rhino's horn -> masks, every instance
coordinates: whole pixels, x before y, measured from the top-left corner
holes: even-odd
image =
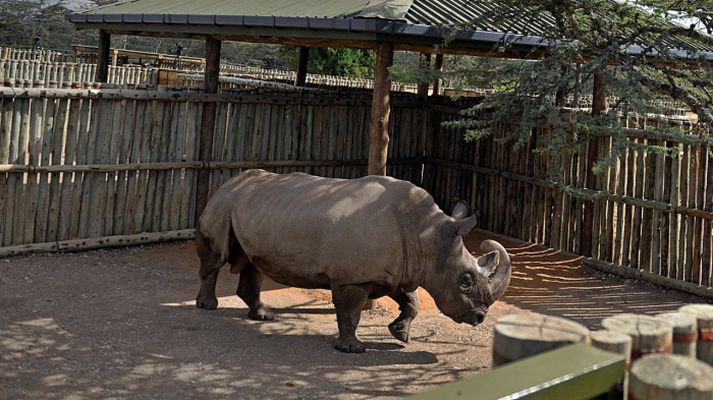
[[[490,278],[489,287],[493,299],[498,299],[503,296],[510,282],[511,276],[511,263],[510,258],[505,248],[498,242],[491,240],[486,240],[481,243],[480,247],[482,251],[497,251],[500,257],[496,257],[498,261],[498,264],[493,274]]]
[[[457,199],[456,203],[453,207],[451,213],[452,217],[457,220],[461,220],[467,217],[470,213],[470,207],[467,203],[462,200]]]

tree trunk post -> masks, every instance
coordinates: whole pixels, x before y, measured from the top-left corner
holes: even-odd
[[[377,52],[371,115],[370,141],[368,167],[368,175],[386,175],[386,166],[389,137],[390,97],[391,82],[388,69],[393,64],[393,44],[389,42],[382,42],[378,45]]]
[[[214,94],[218,92],[220,64],[221,41],[209,37],[206,41],[206,63],[204,81],[204,93],[209,94]],[[213,143],[213,136],[215,124],[216,110],[217,103],[208,101],[203,103],[203,109],[201,122],[200,143],[200,161],[211,161],[212,157]],[[195,219],[197,228],[199,218],[208,201],[210,174],[209,169],[200,169],[198,173],[198,179],[196,191],[196,211]]]
[[[388,69],[393,63],[393,43],[387,42],[380,42],[377,49],[373,95],[372,101],[369,154],[368,167],[368,175],[386,175],[386,166],[389,135],[390,99],[391,81]],[[369,299],[363,309],[374,309],[374,301]]]
[[[436,55],[434,66],[434,70],[439,73],[442,69],[444,60],[444,55],[442,54],[436,54]],[[440,78],[436,78],[434,81],[433,86],[433,90],[432,95],[440,95],[441,89],[441,82]]]
[[[299,49],[299,57],[294,86],[299,87],[304,87],[306,84],[307,69],[308,65],[309,53],[309,47],[305,46],[301,46]]]
[[[592,235],[594,203],[587,201],[584,206],[584,214],[582,226],[581,254],[587,257],[592,257]],[[594,72],[593,81],[592,116],[596,117],[605,111],[607,107],[606,92],[603,71]],[[598,158],[598,139],[593,137],[589,140],[587,157],[586,180],[586,188],[596,190],[596,182],[593,168]]]
[[[107,31],[103,30],[99,30],[99,40],[97,58],[97,66],[95,78],[95,81],[103,83],[107,82],[108,78],[108,72],[110,52],[110,47],[111,35]]]
[[[420,58],[420,65],[421,69],[430,68],[431,62],[431,53],[421,53]],[[430,84],[427,82],[419,83],[417,91],[418,95],[427,98]]]

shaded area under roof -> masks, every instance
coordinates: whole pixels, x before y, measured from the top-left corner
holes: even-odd
[[[210,36],[231,40],[341,47],[370,48],[378,41],[394,42],[397,49],[430,52],[434,46],[441,45],[452,29],[459,30],[446,47],[441,47],[440,51],[446,53],[481,55],[491,50],[495,44],[505,39],[512,45],[509,51],[498,55],[504,57],[525,57],[534,50],[544,49],[554,42],[542,39],[555,24],[555,20],[551,15],[542,13],[495,22],[489,17],[498,6],[496,2],[464,0],[295,0],[265,1],[243,0],[129,0],[71,14],[69,19],[79,28],[102,29],[115,33],[126,34],[198,38]],[[683,39],[678,43],[667,43],[672,48],[688,47],[707,53],[706,58],[713,61],[713,47]],[[697,56],[683,51],[673,52],[682,59]],[[643,47],[635,46],[626,50],[632,53],[643,52]]]

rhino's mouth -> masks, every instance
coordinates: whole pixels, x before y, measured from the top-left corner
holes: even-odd
[[[485,313],[477,310],[473,310],[463,314],[455,322],[462,323],[466,323],[471,325],[476,326],[480,324],[484,321],[485,317]]]

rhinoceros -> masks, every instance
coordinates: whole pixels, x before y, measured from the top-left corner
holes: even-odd
[[[407,181],[381,176],[369,176],[356,179],[332,179],[300,173],[276,174],[261,170],[247,170],[237,175],[218,189],[208,203],[199,220],[196,232],[196,246],[200,261],[201,287],[196,299],[197,308],[214,309],[219,305],[214,290],[220,266],[230,264],[231,272],[240,274],[236,293],[249,307],[249,318],[270,321],[275,316],[259,299],[263,274],[279,283],[293,287],[330,289],[336,311],[339,334],[336,345],[339,351],[361,353],[366,349],[355,333],[366,301],[388,295],[399,304],[400,314],[388,327],[395,339],[408,343],[411,322],[420,310],[416,288],[422,287],[431,295],[440,311],[456,322],[477,325],[483,321],[489,306],[504,294],[511,277],[510,257],[502,245],[489,239],[481,243],[481,249],[489,252],[480,257],[472,256],[461,239],[477,225],[476,216],[457,219],[442,212],[427,191]],[[454,210],[457,217],[465,217],[465,207],[459,206]]]

